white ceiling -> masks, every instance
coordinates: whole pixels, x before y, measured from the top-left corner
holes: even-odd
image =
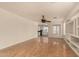
[[[76,5],[78,3],[66,2],[59,3],[53,2],[35,2],[37,3],[33,2],[17,2],[15,3],[11,2],[13,3],[9,2],[11,3],[7,2],[3,3],[1,1],[0,6],[0,8],[2,8],[6,10],[14,13],[23,17],[38,21],[41,19],[41,15],[45,15],[47,20],[53,20],[53,17],[57,17],[59,20],[59,18],[63,18],[67,17],[67,16]]]

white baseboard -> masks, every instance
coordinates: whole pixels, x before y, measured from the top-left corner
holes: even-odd
[[[29,38],[23,39],[20,41],[18,41],[14,43],[10,43],[7,45],[2,46],[1,45],[0,50],[10,47],[23,42],[29,40],[34,39],[32,38],[37,38],[35,37],[31,37]]]

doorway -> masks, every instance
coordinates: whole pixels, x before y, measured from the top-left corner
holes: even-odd
[[[42,30],[42,35],[43,37],[47,37],[48,35],[48,25],[39,25],[38,27],[38,31]],[[40,36],[40,32],[38,32],[38,36]]]

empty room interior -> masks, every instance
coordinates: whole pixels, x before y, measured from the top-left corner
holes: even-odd
[[[79,55],[79,2],[0,2],[0,57],[78,57]]]

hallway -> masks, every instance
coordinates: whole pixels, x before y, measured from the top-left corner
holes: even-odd
[[[55,38],[50,38],[44,37],[40,37],[38,38],[26,41],[22,43],[9,47],[2,50],[0,50],[0,56],[4,56],[5,58],[5,56],[9,57],[14,56],[12,57],[16,56],[23,57],[27,56],[38,57],[38,56],[45,57],[76,57],[77,56],[73,51],[67,44],[64,40],[65,39]]]

